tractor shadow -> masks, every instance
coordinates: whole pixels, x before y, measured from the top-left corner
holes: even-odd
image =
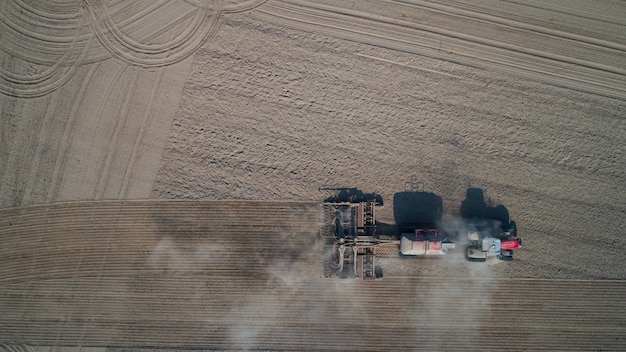
[[[485,197],[484,190],[480,188],[468,188],[466,192],[466,198],[461,202],[460,212],[461,216],[466,219],[489,219],[498,221],[504,225],[508,225],[510,220],[508,210],[505,206],[500,204],[493,206],[490,199],[486,202]]]
[[[515,222],[510,219],[509,211],[507,207],[501,204],[493,205],[491,199],[485,200],[484,189],[470,187],[466,190],[466,198],[462,201],[460,209],[461,216],[469,223],[477,224],[485,220],[495,222],[495,226],[500,228],[501,233],[508,237],[517,237],[517,226]]]
[[[443,212],[443,205],[442,198],[434,193],[421,191],[403,191],[394,194],[393,203],[394,220],[400,230],[406,229],[425,228],[435,228],[442,218]]]
[[[325,198],[324,201],[326,203],[335,203],[348,202],[352,203],[365,202],[371,201],[376,202],[376,206],[383,206],[383,200],[382,196],[376,193],[365,193],[358,188],[340,187],[326,187],[318,189],[321,191],[331,191],[335,193]]]

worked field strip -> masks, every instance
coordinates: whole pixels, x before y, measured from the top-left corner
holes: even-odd
[[[298,202],[220,201],[170,201],[148,200],[63,203],[0,210],[0,312],[0,341],[10,345],[59,346],[99,346],[218,349],[375,350],[464,350],[471,348],[501,351],[504,341],[492,337],[505,326],[513,328],[506,338],[507,346],[532,346],[532,350],[622,350],[626,345],[623,330],[626,323],[626,281],[591,280],[555,280],[508,278],[503,279],[426,277],[387,277],[379,281],[321,279],[321,255],[317,243],[317,206],[313,203]]]

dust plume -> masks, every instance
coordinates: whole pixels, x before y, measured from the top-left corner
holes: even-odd
[[[502,265],[498,259],[493,258],[483,263],[468,262],[465,257],[465,250],[467,243],[467,231],[477,230],[474,225],[465,219],[445,213],[442,222],[439,226],[440,231],[447,234],[457,247],[449,251],[444,258],[435,258],[436,264],[442,269],[439,275],[430,279],[432,284],[415,288],[415,294],[422,297],[424,310],[412,315],[412,321],[416,329],[442,320],[442,316],[451,316],[455,318],[447,321],[452,323],[445,328],[450,332],[440,341],[430,341],[432,349],[443,349],[461,346],[480,348],[480,340],[491,337],[483,335],[482,321],[488,321],[487,317],[491,314],[492,297],[499,287],[499,281],[495,266]]]

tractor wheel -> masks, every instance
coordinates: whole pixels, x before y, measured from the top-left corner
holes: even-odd
[[[479,258],[473,257],[472,258],[469,254],[470,250],[469,246],[466,250],[465,255],[467,261],[472,262],[485,262],[486,260],[486,258],[482,257],[477,257]]]
[[[383,278],[383,272],[382,267],[378,266],[375,266],[375,277],[376,279],[380,279]]]
[[[513,261],[513,256],[509,256],[505,255],[503,256],[499,256],[499,258],[500,260],[508,262]]]
[[[470,262],[486,262],[486,258],[475,258],[467,257],[466,259]]]

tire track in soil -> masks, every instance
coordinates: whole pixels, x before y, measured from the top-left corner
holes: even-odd
[[[133,101],[134,94],[137,90],[139,71],[133,70],[130,78],[123,74],[129,69],[125,66],[120,72],[120,77],[125,76],[126,81],[120,91],[116,90],[117,84],[112,86],[108,96],[113,92],[124,97],[123,103],[119,109],[117,114],[112,132],[107,144],[103,162],[98,173],[93,199],[103,199],[105,193],[108,185],[108,181],[113,163],[116,156],[116,152],[120,146],[121,133],[126,128],[126,122],[129,118],[129,110]],[[119,83],[119,78],[113,81]]]
[[[135,137],[127,164],[122,176],[122,182],[118,194],[118,199],[124,199],[128,197],[132,178],[135,174],[137,160],[140,156],[140,150],[142,147],[146,133],[147,128],[152,125],[155,118],[156,113],[153,112],[154,102],[162,87],[162,82],[165,72],[165,68],[159,68],[148,99],[142,113],[139,129]]]
[[[50,127],[56,110],[56,106],[62,98],[56,96],[50,103],[43,118],[42,125],[44,127],[39,130],[37,141],[35,147],[35,151],[27,177],[22,205],[28,205],[36,202],[33,196],[37,191],[38,178],[43,155],[46,148],[49,148],[48,143],[54,143],[50,131]],[[111,84],[106,91],[107,93],[103,95],[101,99],[94,109],[94,114],[100,115],[103,107],[109,99],[115,86]],[[123,75],[125,68],[121,67],[118,71],[112,74],[113,77],[112,82],[119,82],[120,77]],[[47,187],[42,187],[52,181],[48,177],[48,182],[45,178],[39,186],[44,195]],[[77,94],[81,91],[75,93]]]
[[[87,4],[92,21],[92,28],[100,42],[109,52],[114,57],[119,58],[131,64],[143,67],[160,67],[170,65],[185,59],[193,53],[213,35],[219,26],[221,13],[219,8],[211,10],[209,6],[201,6],[196,9],[196,13],[187,30],[169,42],[161,44],[145,44],[129,37],[114,23],[106,5],[99,0],[88,0]],[[149,13],[155,10],[161,6],[155,6],[145,10]]]
[[[51,92],[57,89],[69,81],[75,74],[82,61],[89,50],[91,43],[90,39],[85,40],[84,31],[86,27],[86,16],[81,9],[77,16],[79,20],[74,37],[63,55],[51,66],[40,72],[30,72],[26,74],[21,74],[9,71],[4,66],[0,66],[0,92],[10,96],[25,98],[30,98],[42,96]],[[2,27],[0,31],[3,35],[3,43],[10,43],[6,36],[12,34],[13,31],[26,37],[30,37],[32,33],[23,28],[18,25],[10,26],[9,14],[5,13],[3,16]],[[20,53],[11,53],[24,61],[29,61],[35,59],[30,57],[25,57]],[[56,18],[53,14],[45,13],[45,17],[41,14],[43,22],[50,18]],[[46,44],[51,44],[55,41],[49,40]],[[4,47],[10,44],[3,44]],[[8,31],[6,27],[11,27]]]
[[[88,88],[91,82],[91,79],[99,67],[99,64],[94,64],[89,69],[82,82],[73,105],[66,122],[63,134],[55,160],[54,170],[51,176],[48,191],[45,198],[48,203],[56,200],[61,183],[63,170],[65,170],[69,152],[73,138],[78,111],[83,102],[83,99]]]
[[[38,175],[43,149],[46,148],[46,141],[51,141],[48,131],[41,130],[39,133],[38,143],[35,148],[35,158],[33,158],[27,179],[28,181],[26,186],[27,190],[27,199],[20,203],[29,202],[32,198],[32,193],[35,187],[35,182]],[[106,174],[98,174],[97,188],[93,191],[95,195],[101,197],[106,188]],[[103,167],[109,170],[113,162],[113,155],[110,150],[111,144],[106,154]],[[56,164],[53,172],[51,172],[52,176],[51,182],[57,182],[60,175],[59,164]],[[74,102],[76,104],[72,110],[69,120],[67,124],[73,125],[75,121],[73,116],[76,114],[76,110],[81,108],[79,103]],[[64,142],[61,142],[60,150],[58,154],[65,158],[64,154],[72,148],[64,146]],[[42,123],[49,126],[51,122],[51,112],[47,112]],[[59,184],[52,186],[46,197],[52,197],[51,195],[58,191]],[[55,84],[47,88],[43,94],[51,92],[60,87],[60,84]],[[113,134],[119,138],[120,130],[123,126],[119,126],[119,119]],[[64,136],[71,139],[72,134],[66,126]],[[85,94],[83,86],[78,93],[79,98]],[[117,77],[123,72],[119,71]],[[108,98],[104,97],[104,103]],[[127,175],[127,182],[130,175]],[[36,94],[40,93],[39,89]],[[75,37],[72,41],[76,41]],[[109,90],[109,95],[112,93]],[[54,106],[51,107],[54,111]],[[162,74],[158,76],[163,77]],[[134,150],[136,154],[137,149]],[[126,191],[128,185],[126,185]]]
[[[384,2],[402,4],[415,9],[425,9],[447,15],[452,15],[482,22],[495,24],[527,32],[540,34],[560,39],[588,44],[600,48],[604,48],[614,50],[620,53],[626,51],[626,45],[605,40],[549,28],[503,17],[495,12],[489,13],[487,9],[476,7],[470,5],[456,4],[452,6],[441,3],[416,0],[407,1],[405,0],[384,0]],[[604,68],[593,62],[586,63],[598,69],[606,69],[610,72],[613,72],[613,67]],[[613,73],[624,74],[624,70],[618,70]]]
[[[610,98],[626,99],[626,88],[623,83],[625,74],[623,70],[581,61],[560,55],[550,54],[543,51],[525,49],[509,44],[448,29],[442,29],[416,23],[397,20],[334,7],[304,3],[297,1],[275,1],[268,4],[253,13],[254,16],[271,23],[341,38],[359,43],[426,56],[463,65],[492,70],[496,68],[504,73],[522,75],[527,79],[578,91],[582,91]],[[446,50],[442,53],[441,42],[446,42]],[[419,48],[428,50],[427,54]],[[572,71],[572,66],[578,68]]]
[[[131,64],[143,67],[161,67],[174,64],[189,57],[217,31],[221,22],[222,10],[193,1],[185,1],[196,8],[195,15],[191,12],[182,14],[175,20],[168,21],[168,25],[145,35],[141,41],[135,40],[124,33],[126,27],[135,25],[132,20],[136,19],[139,24],[143,19],[171,4],[167,1],[156,2],[118,25],[113,22],[112,15],[105,4],[98,0],[89,0],[86,7],[79,7],[79,13],[64,12],[53,6],[46,7],[44,2],[36,7],[17,0],[3,5],[0,30],[5,36],[5,43],[11,42],[7,38],[7,29],[15,31],[16,35],[44,42],[47,50],[54,44],[69,43],[65,53],[51,66],[42,71],[32,70],[26,75],[13,72],[0,65],[0,92],[9,96],[29,98],[46,95],[67,83],[76,73],[78,68],[87,61],[94,63],[108,58],[98,53],[90,53],[94,32],[109,54]],[[23,21],[11,22],[11,14],[18,18],[17,13],[26,13],[39,18],[38,22],[58,25],[58,28],[77,27],[72,40],[65,37],[52,37],[24,29]],[[164,44],[146,44],[187,20],[191,15],[193,18],[187,29],[173,39]],[[267,0],[253,0],[235,4],[229,4],[223,8],[223,13],[237,13],[249,11],[263,4]],[[13,56],[29,61],[48,60],[34,56],[24,57],[21,50],[13,50],[5,45],[6,52]],[[17,7],[15,11],[7,11],[8,7]],[[23,43],[24,40],[13,39],[17,43]],[[173,11],[165,11],[168,15],[172,15]],[[76,18],[77,23],[68,23]],[[91,28],[93,32],[86,32]]]
[[[122,177],[122,183],[119,191],[118,198],[123,199],[127,198],[129,191],[131,180],[135,172],[136,164],[140,154],[140,150],[145,137],[147,128],[151,125],[155,115],[152,108],[156,97],[159,92],[164,73],[164,68],[159,68],[155,82],[153,84],[152,89],[142,115],[141,119],[141,123],[133,144],[128,162]]]
[[[45,113],[39,124],[39,126],[34,132],[38,136],[35,143],[35,150],[30,161],[30,165],[26,174],[25,177],[24,193],[20,203],[14,205],[26,205],[31,204],[33,200],[32,197],[37,179],[37,174],[38,174],[46,142],[49,136],[51,122],[56,111],[57,105],[60,99],[52,94],[51,97],[47,99]]]
[[[24,107],[24,101],[10,98],[0,105],[0,117],[4,125],[0,132],[0,153],[6,157],[0,159],[0,193],[9,199],[9,204],[14,204],[20,197],[18,187],[10,187],[19,182],[17,173],[14,171],[19,168],[21,157],[20,153],[14,146],[16,139],[20,139],[19,132],[24,128],[19,120],[20,114]]]
[[[117,195],[119,199],[124,199],[128,197],[131,189],[131,183],[136,170],[136,164],[141,156],[141,151],[148,128],[153,124],[155,117],[158,113],[155,113],[155,102],[159,94],[164,90],[162,84],[163,78],[165,75],[165,68],[158,68],[155,80],[152,85],[151,92],[141,115],[139,128],[135,136],[128,160],[122,176],[122,181]]]
[[[224,5],[222,9],[224,13],[238,13],[250,11],[262,5],[269,0],[245,0],[247,1],[242,1],[238,3]]]
[[[580,10],[578,12],[576,7],[570,7],[555,9],[554,7],[550,7],[550,5],[554,5],[559,3],[547,3],[540,0],[541,6],[535,4],[531,4],[533,1],[524,1],[504,0],[506,2],[527,7],[568,15],[582,18],[586,19],[595,20],[615,25],[624,26],[623,18],[619,12],[614,13],[615,17],[609,18],[611,16],[604,16],[603,18],[593,17],[589,16],[587,12]]]
[[[87,22],[92,14],[89,7],[81,7],[78,14],[61,15],[23,4],[24,11],[40,17],[39,23],[47,23],[66,22],[76,17],[77,21],[75,34],[64,53],[53,65],[40,72],[24,74],[15,73],[0,66],[0,92],[10,96],[23,97],[38,97],[54,91],[69,81],[75,74],[79,66],[84,63],[89,52],[94,35],[85,31],[89,29],[98,30],[93,17],[90,26]],[[113,56],[124,59],[128,63],[146,67],[170,65],[187,58],[214,33],[219,26],[219,10],[211,15],[208,6],[199,6],[195,21],[189,29],[169,43],[152,45],[144,44],[129,38],[112,21],[108,12],[104,14],[104,22],[108,24],[107,30],[116,35],[120,48],[112,44],[106,47]],[[3,10],[2,27],[8,27],[18,35],[38,41],[44,41],[46,46],[69,41],[64,37],[32,37],[38,34],[24,29],[22,23],[10,25],[10,19],[20,17],[13,12],[21,13],[17,10],[8,14]],[[146,42],[162,34],[185,19],[187,15],[147,35]],[[163,1],[136,16],[144,17],[152,12],[170,3]],[[30,61],[40,59],[36,57],[22,57],[21,51],[11,52],[11,55]],[[102,4],[96,0],[91,3],[97,10]],[[133,53],[143,55],[136,58],[131,57]],[[102,57],[91,61],[98,61],[106,58]],[[11,49],[5,45],[8,54]],[[15,42],[25,42],[16,38]],[[7,35],[7,28],[2,31]],[[133,23],[126,23],[127,27]]]

